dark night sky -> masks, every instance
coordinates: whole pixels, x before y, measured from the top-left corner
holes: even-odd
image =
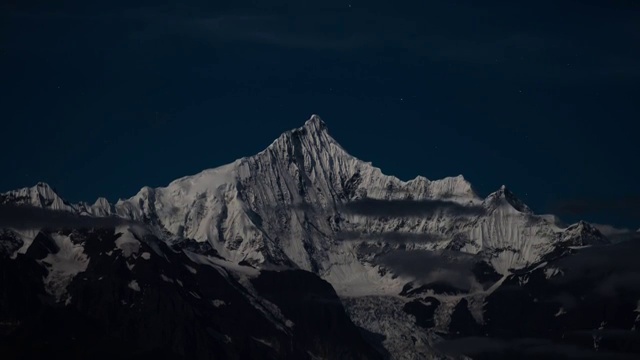
[[[300,126],[313,112],[322,116],[333,135],[350,153],[406,180],[421,174],[431,179],[464,173],[483,197],[505,183],[537,212],[553,211],[560,201],[588,220],[636,228],[640,225],[640,191],[637,187],[640,119],[640,4],[636,1],[483,1],[369,1],[317,1],[253,1],[215,1],[175,5],[130,1],[126,6],[78,5],[65,8],[20,1],[0,7],[0,130],[2,135],[0,192],[46,180],[70,201],[91,201],[102,195],[113,201],[134,195],[143,185],[162,186],[174,179],[260,152],[283,131]]]

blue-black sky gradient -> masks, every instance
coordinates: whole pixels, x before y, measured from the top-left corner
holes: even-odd
[[[640,101],[640,4],[636,1],[482,1],[328,1],[244,1],[172,3],[130,1],[125,5],[57,5],[20,2],[2,4],[0,47],[0,128],[2,135],[0,192],[47,181],[70,201],[90,201],[102,195],[112,201],[134,195],[143,185],[162,186],[179,177],[262,151],[283,131],[300,126],[313,112],[322,116],[332,134],[350,153],[405,180],[421,175],[431,179],[463,174],[483,197],[505,184],[537,212],[553,211],[557,202],[582,201],[575,213],[587,220],[632,228],[640,227],[638,176]]]

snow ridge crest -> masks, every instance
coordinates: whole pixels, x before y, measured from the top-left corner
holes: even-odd
[[[56,209],[99,216],[115,215],[129,220],[146,222],[161,237],[170,243],[190,238],[209,245],[218,253],[231,261],[243,261],[262,266],[267,264],[293,266],[321,273],[335,284],[346,284],[345,277],[353,266],[363,266],[358,259],[350,258],[357,252],[343,248],[353,244],[335,244],[338,235],[345,232],[382,235],[393,233],[444,239],[427,246],[437,249],[443,246],[453,246],[467,252],[476,253],[489,250],[505,264],[505,268],[529,265],[544,254],[557,239],[558,228],[543,221],[532,221],[533,211],[504,186],[483,200],[476,195],[470,183],[461,175],[433,181],[421,176],[407,182],[382,173],[380,169],[349,154],[330,136],[325,123],[318,115],[312,115],[303,126],[284,133],[259,154],[239,159],[229,164],[177,179],[166,186],[157,188],[144,187],[133,197],[111,204],[101,198],[92,205],[84,204],[72,205],[65,202],[46,183],[0,195],[0,201],[19,198],[35,206],[51,206]],[[348,214],[343,211],[345,204],[366,198],[389,201],[429,201],[435,199],[458,203],[454,206],[485,206],[487,214],[474,217],[433,215],[404,218],[385,216],[384,209],[380,209],[380,216]],[[516,254],[519,248],[544,249],[523,257]],[[587,231],[589,235],[598,239],[598,235]]]

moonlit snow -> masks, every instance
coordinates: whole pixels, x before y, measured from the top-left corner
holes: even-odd
[[[263,151],[222,166],[177,179],[163,188],[144,187],[134,196],[111,204],[102,197],[92,204],[68,204],[45,183],[8,193],[24,204],[91,217],[115,216],[125,221],[144,222],[151,232],[171,245],[185,238],[208,244],[226,260],[184,251],[192,261],[219,269],[223,274],[236,273],[241,282],[257,275],[260,269],[279,269],[296,268],[314,272],[329,282],[345,300],[345,306],[357,324],[370,331],[387,334],[386,347],[392,351],[404,345],[394,337],[417,333],[415,353],[405,358],[417,358],[430,350],[433,335],[419,331],[405,320],[391,316],[396,310],[376,320],[367,314],[400,305],[405,301],[397,297],[407,283],[443,274],[424,267],[408,268],[413,264],[390,262],[382,264],[377,260],[397,256],[398,252],[431,252],[435,254],[456,253],[487,261],[502,279],[514,271],[541,263],[545,257],[558,249],[597,245],[607,241],[596,229],[583,222],[563,228],[554,216],[535,214],[505,186],[484,198],[475,193],[471,184],[461,175],[433,181],[421,176],[407,182],[385,174],[380,169],[351,155],[331,137],[324,122],[314,114],[302,127],[285,132]],[[89,259],[83,257],[82,249],[63,238],[55,238],[62,251],[43,260],[52,269],[46,280],[48,290],[60,298],[71,278],[86,269]],[[153,254],[146,252],[139,255],[140,241],[131,225],[121,223],[116,230],[122,234],[116,241],[116,249],[125,257],[139,257],[148,261]],[[457,280],[469,285],[468,304],[475,317],[482,319],[482,309],[471,304],[479,304],[499,283],[487,291],[472,277]],[[437,299],[444,304],[436,315],[442,326],[446,326],[450,312],[463,295],[442,295]],[[375,200],[376,208],[368,208],[366,214],[350,204]],[[33,241],[34,232],[23,232],[25,243]],[[269,303],[253,299],[258,309],[270,307]],[[559,274],[555,269],[546,269],[545,274],[549,279]],[[428,241],[398,241],[400,234],[406,239],[428,239]],[[135,280],[128,284],[131,289],[141,291]],[[344,239],[343,234],[358,234],[355,240]],[[175,281],[159,273],[164,282]],[[225,303],[211,299],[217,308]],[[185,265],[194,275],[197,270]],[[278,321],[289,321],[280,315]]]

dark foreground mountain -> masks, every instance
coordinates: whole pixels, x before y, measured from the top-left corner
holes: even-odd
[[[0,350],[3,359],[111,359],[115,358],[226,359],[305,359],[324,358],[347,359],[382,359],[381,355],[365,342],[358,328],[351,322],[332,286],[314,274],[302,270],[268,271],[258,272],[255,268],[229,263],[216,256],[207,256],[171,248],[152,235],[124,234],[108,228],[40,231],[25,253],[10,259],[5,252],[0,260]],[[46,285],[62,286],[71,270],[80,267],[84,268],[57,292],[48,290]]]
[[[640,253],[640,239],[612,245],[582,249],[571,254],[509,276],[492,294],[485,298],[481,322],[476,321],[463,307],[457,307],[453,313],[447,340],[439,344],[440,349],[453,353],[470,355],[475,359],[537,359],[541,358],[562,359],[637,359],[640,355],[640,265],[637,258]],[[432,318],[431,314],[417,314],[416,319],[423,321]]]

